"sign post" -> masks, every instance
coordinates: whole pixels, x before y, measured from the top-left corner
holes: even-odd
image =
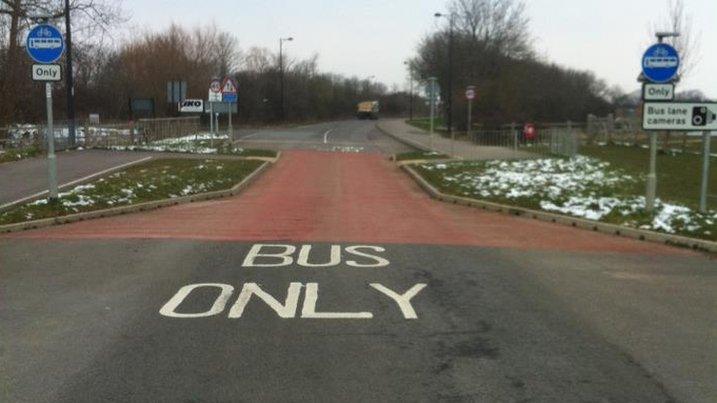
[[[429,80],[430,84],[429,88],[430,110],[430,121],[429,144],[429,149],[433,150],[434,122],[435,115],[436,109],[436,85],[437,77],[430,77]]]
[[[647,49],[642,59],[642,74],[647,81],[652,84],[646,84],[643,93],[643,100],[646,100],[651,85],[656,84],[670,84],[674,82],[678,74],[680,63],[680,58],[678,53],[675,48],[662,42],[666,34],[658,34],[659,43],[656,44]],[[651,213],[654,210],[655,204],[657,181],[656,169],[657,149],[657,132],[649,133],[650,141],[650,170],[647,176],[646,205],[646,210]],[[672,88],[672,95],[667,94],[669,98],[674,95],[674,85]],[[648,110],[648,105],[644,104],[644,109]],[[659,91],[652,94],[659,94]]]
[[[232,104],[237,103],[238,99],[238,91],[236,82],[230,77],[225,77],[222,83],[222,91],[221,89],[222,97],[222,101],[226,103],[230,104],[228,116],[228,124],[229,134],[230,138],[233,138],[232,113]]]
[[[60,31],[54,26],[47,24],[41,24],[34,27],[28,34],[26,48],[29,55],[38,65],[33,66],[32,74],[35,81],[45,82],[45,90],[47,117],[48,164],[49,199],[53,201],[58,199],[57,171],[54,138],[52,91],[52,81],[60,81],[61,67],[53,64],[63,56],[65,46],[64,39]]]
[[[215,120],[214,111],[214,106],[215,102],[222,102],[222,93],[221,95],[222,84],[219,79],[215,79],[211,81],[209,88],[208,100],[210,107],[210,132],[213,133],[215,132],[214,124]],[[218,126],[217,128],[218,132]]]
[[[469,139],[472,139],[471,135],[472,127],[472,104],[474,99],[476,95],[475,90],[475,86],[468,86],[466,90],[466,97],[468,101],[467,130],[467,135]]]
[[[708,131],[703,131],[703,167],[701,188],[700,201],[700,210],[702,213],[706,213],[708,208],[709,178],[710,174],[711,133]]]

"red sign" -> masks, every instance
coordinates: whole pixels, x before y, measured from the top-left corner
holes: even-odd
[[[466,97],[468,100],[472,100],[475,99],[476,94],[475,89],[476,88],[472,86],[468,86],[466,92]]]
[[[525,139],[528,140],[535,140],[537,136],[537,130],[534,124],[532,123],[526,123],[524,126],[523,134]]]

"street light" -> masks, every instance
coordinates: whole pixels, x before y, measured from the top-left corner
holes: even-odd
[[[409,72],[409,92],[410,90],[409,97],[409,120],[413,121],[413,104],[414,100],[413,95],[413,73],[409,62],[408,61],[404,61],[404,66],[405,64],[408,68]]]
[[[440,18],[446,18],[449,22],[449,37],[448,60],[448,89],[447,87],[448,95],[446,100],[447,122],[447,127],[452,139],[454,139],[454,135],[452,121],[453,91],[453,73],[452,75],[453,65],[454,27],[455,13],[446,14],[438,12],[433,17]]]
[[[279,60],[280,66],[280,117],[282,121],[285,120],[285,105],[284,97],[285,99],[284,88],[284,74],[283,51],[283,42],[290,42],[295,39],[292,37],[285,38],[279,38],[280,44]]]
[[[67,115],[68,125],[68,137],[70,149],[76,147],[76,133],[75,110],[74,84],[73,67],[73,52],[70,5],[70,0],[65,0],[64,4],[64,8],[66,32],[66,78]]]

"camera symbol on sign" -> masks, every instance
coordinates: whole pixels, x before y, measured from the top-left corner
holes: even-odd
[[[694,107],[692,117],[692,124],[695,126],[705,126],[717,120],[717,114],[704,106],[699,107]]]

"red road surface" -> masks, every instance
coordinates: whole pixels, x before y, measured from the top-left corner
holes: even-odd
[[[522,218],[486,212],[467,207],[451,205],[432,200],[411,180],[383,156],[376,154],[353,154],[306,151],[290,151],[284,153],[280,161],[244,193],[235,198],[184,205],[138,214],[90,221],[10,235],[15,238],[62,239],[135,238],[159,238],[234,241],[263,241],[439,244],[510,248],[528,250],[549,250],[675,254],[690,253],[683,250]]]

